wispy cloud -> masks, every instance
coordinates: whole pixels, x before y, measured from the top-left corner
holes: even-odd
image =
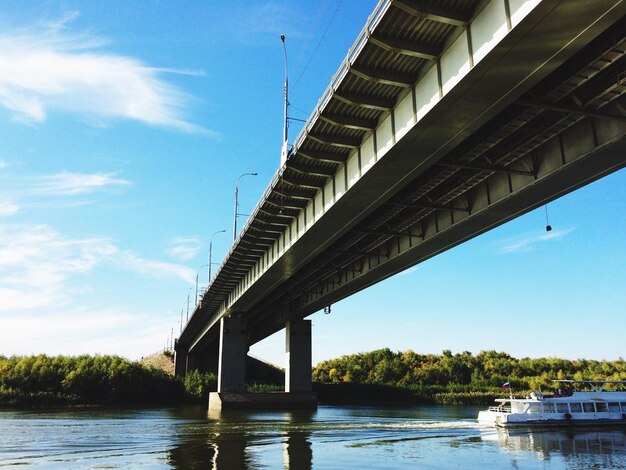
[[[153,278],[180,279],[193,286],[195,279],[195,270],[182,265],[154,260],[146,259],[128,250],[121,249],[111,240],[105,237],[79,238],[66,237],[47,225],[0,224],[0,287],[0,311],[15,311],[40,307],[60,306],[70,301],[77,288],[71,288],[76,276],[87,274],[100,266],[107,265]]]
[[[26,177],[22,177],[8,174],[0,175],[0,217],[13,215],[23,208],[42,207],[52,206],[56,208],[83,206],[97,202],[96,194],[133,185],[130,181],[119,177],[113,173],[78,173],[62,172],[57,174]]]
[[[119,178],[112,174],[99,173],[87,174],[62,172],[57,174],[32,178],[32,190],[36,193],[50,195],[64,196],[91,193],[95,191],[106,187],[127,186],[131,184],[130,181]]]
[[[180,237],[173,240],[173,246],[168,249],[167,252],[169,255],[175,258],[186,261],[191,259],[197,255],[201,248],[201,243],[199,238],[195,237]]]
[[[146,259],[139,257],[134,254],[129,252],[125,252],[116,263],[123,267],[147,276],[162,278],[178,278],[190,284],[195,283],[195,271],[187,266],[178,264]]]
[[[398,276],[408,275],[413,273],[421,269],[423,267],[420,265],[416,265],[414,266],[409,268],[399,273],[398,272]]]
[[[10,216],[16,214],[19,210],[19,206],[14,202],[10,200],[0,200],[0,217],[5,217]]]
[[[261,37],[273,36],[277,41],[280,34],[285,34],[291,38],[307,36],[312,19],[303,15],[297,11],[290,2],[280,1],[270,1],[259,4],[243,3],[232,3],[224,14],[236,20],[228,22],[224,31],[219,37],[244,44],[253,43]]]
[[[16,316],[12,312],[0,313],[0,351],[5,351],[9,354],[35,354],[39,353],[72,355],[89,353],[94,354],[120,354],[120,350],[131,359],[137,359],[142,356],[155,351],[155,345],[165,346],[166,336],[176,319],[174,315],[160,317],[144,312],[129,311],[122,308],[92,308],[87,309],[83,308],[74,308],[60,312],[44,312],[27,316],[22,315]]]
[[[0,35],[0,105],[12,112],[14,121],[30,124],[37,124],[45,121],[50,112],[65,112],[79,115],[93,122],[121,119],[135,120],[151,125],[174,128],[182,131],[212,133],[188,121],[184,115],[193,98],[177,87],[163,80],[162,75],[168,73],[196,74],[187,70],[175,71],[168,69],[148,66],[135,58],[103,52],[106,41],[83,33],[68,33],[68,26],[78,13],[73,12],[56,21],[50,21],[12,30],[5,29]]]
[[[566,228],[568,229],[552,230],[552,231],[539,234],[532,234],[518,237],[514,239],[510,239],[503,242],[501,247],[497,248],[497,253],[502,254],[525,252],[531,251],[539,244],[543,242],[562,239],[576,229],[574,228]]]

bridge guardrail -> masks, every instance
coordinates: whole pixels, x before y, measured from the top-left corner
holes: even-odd
[[[293,155],[302,144],[311,129],[341,83],[343,79],[360,54],[372,33],[387,10],[392,5],[392,0],[380,0],[373,12],[369,17],[365,26],[361,31],[356,40],[349,50],[347,56],[333,76],[328,86],[318,101],[317,105],[305,123],[302,129],[295,139],[289,155]],[[247,220],[242,229],[218,268],[213,280],[217,279],[225,265],[237,247],[264,203],[280,180],[288,163],[284,163],[275,173]],[[214,281],[210,280],[202,295],[206,295]],[[189,321],[193,318],[199,306],[196,306]]]

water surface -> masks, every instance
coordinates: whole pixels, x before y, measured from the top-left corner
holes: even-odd
[[[565,469],[626,468],[626,428],[534,431],[503,431],[479,426],[475,419],[479,408],[440,406],[399,407],[336,407],[322,406],[315,412],[234,412],[208,415],[201,407],[140,410],[117,409],[113,410],[0,411],[0,466],[26,465],[43,468],[166,468],[189,469],[199,468],[222,469],[410,469],[418,468],[435,469],[462,468]]]

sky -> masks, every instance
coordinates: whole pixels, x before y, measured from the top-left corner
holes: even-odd
[[[197,278],[201,290],[207,283],[208,244],[212,238],[212,260],[219,265],[232,243],[234,185],[241,174],[256,172],[239,180],[240,212],[249,215],[279,166],[282,137],[284,64],[280,34],[286,34],[289,60],[291,117],[306,120],[374,8],[375,0],[247,1],[164,2],[160,1],[99,2],[62,1],[0,1],[0,316],[0,354],[118,354],[134,360],[165,348],[193,309]],[[384,347],[427,353],[498,350],[517,356],[610,359],[626,357],[622,328],[626,311],[626,171],[622,170],[548,204],[551,232],[545,232],[546,216],[543,207],[333,305],[330,315],[319,312],[308,318],[313,319],[313,362]],[[284,365],[284,330],[253,346],[250,353],[279,365]],[[295,121],[288,132],[292,141],[299,130]]]

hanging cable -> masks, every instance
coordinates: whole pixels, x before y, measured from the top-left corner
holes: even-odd
[[[546,223],[546,231],[551,231],[552,229],[551,225],[549,224],[548,211],[547,204],[545,204],[544,207],[545,211]]]
[[[315,47],[313,52],[305,65],[302,71],[296,80],[294,85],[292,86],[292,90],[297,87],[300,80],[306,71],[311,62],[318,50],[320,46],[331,26],[335,18],[341,7],[342,1],[343,0],[339,0],[337,7],[330,20],[320,39]]]

